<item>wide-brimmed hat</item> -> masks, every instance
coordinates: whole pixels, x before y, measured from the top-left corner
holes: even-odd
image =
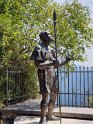
[[[52,37],[48,31],[42,31],[39,35],[39,36],[42,41],[47,41],[45,42],[50,41],[54,41],[53,37]]]

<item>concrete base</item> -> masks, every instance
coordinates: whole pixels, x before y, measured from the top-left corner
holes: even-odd
[[[18,118],[17,116],[14,122],[14,124],[40,124],[38,123],[40,118],[35,116],[34,117],[32,116],[19,116]],[[89,121],[76,119],[75,119],[61,118],[61,124],[93,124],[93,121]],[[60,124],[60,121],[48,121],[48,123],[46,124]]]

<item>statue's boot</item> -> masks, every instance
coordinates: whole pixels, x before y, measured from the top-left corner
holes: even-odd
[[[46,115],[47,106],[45,101],[43,100],[42,99],[40,107],[41,111],[41,115],[40,119],[39,124],[47,124]]]
[[[47,115],[47,121],[57,121],[61,119],[53,115]]]
[[[47,120],[56,121],[60,120],[60,118],[54,116],[53,113],[54,105],[54,101],[52,100],[50,100],[48,106],[48,113],[46,117]]]
[[[47,124],[47,122],[46,117],[41,117],[39,123],[40,124]]]

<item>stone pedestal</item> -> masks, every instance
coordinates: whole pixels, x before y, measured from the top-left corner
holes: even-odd
[[[0,124],[14,124],[14,121],[17,115],[13,113],[9,113],[8,112],[4,113],[0,113]]]

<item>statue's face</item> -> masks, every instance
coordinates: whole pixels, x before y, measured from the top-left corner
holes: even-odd
[[[52,40],[51,41],[51,37],[47,36],[45,36],[43,41],[46,46],[49,46]]]
[[[49,46],[51,42],[50,40],[46,41],[43,41],[46,46]]]

